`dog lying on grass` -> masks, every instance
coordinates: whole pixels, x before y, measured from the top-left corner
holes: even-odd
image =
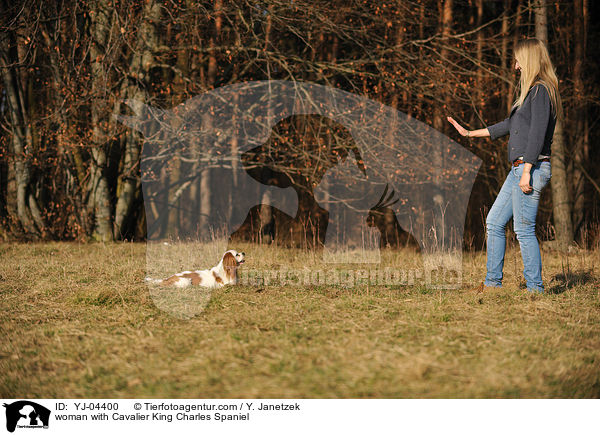
[[[151,283],[182,288],[192,285],[197,285],[205,287],[220,287],[231,284],[235,285],[237,282],[237,270],[239,266],[245,262],[245,253],[233,250],[229,250],[223,254],[221,261],[213,268],[206,270],[187,271],[181,272],[164,279],[155,279],[148,277],[144,280]]]

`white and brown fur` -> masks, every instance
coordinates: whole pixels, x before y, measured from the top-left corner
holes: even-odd
[[[164,279],[155,279],[147,277],[146,281],[167,286],[173,286],[181,288],[187,287],[191,285],[197,285],[205,287],[220,287],[231,284],[235,285],[237,282],[237,270],[239,266],[245,262],[245,253],[233,250],[229,250],[223,254],[221,261],[213,268],[206,270],[187,271],[181,272]]]

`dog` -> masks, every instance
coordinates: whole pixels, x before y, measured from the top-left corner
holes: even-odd
[[[176,274],[164,279],[155,279],[147,277],[145,281],[166,286],[174,286],[180,288],[184,288],[193,285],[197,285],[205,287],[222,287],[226,285],[235,285],[237,282],[237,270],[239,266],[245,262],[245,253],[233,250],[229,250],[223,254],[220,262],[214,267],[208,270],[185,271]]]

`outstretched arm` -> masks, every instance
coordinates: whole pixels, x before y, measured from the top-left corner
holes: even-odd
[[[487,128],[475,130],[470,130],[472,131],[467,130],[451,117],[447,117],[447,119],[456,129],[462,136],[473,137],[486,137],[490,136],[490,132]]]

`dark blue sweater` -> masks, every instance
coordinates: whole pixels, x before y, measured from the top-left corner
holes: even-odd
[[[525,162],[535,164],[539,155],[550,156],[552,139],[554,132],[556,120],[552,113],[550,96],[545,86],[538,84],[531,88],[522,105],[517,109],[513,108],[508,118],[487,128],[492,140],[510,133],[508,145],[508,158],[510,162],[522,156]]]

